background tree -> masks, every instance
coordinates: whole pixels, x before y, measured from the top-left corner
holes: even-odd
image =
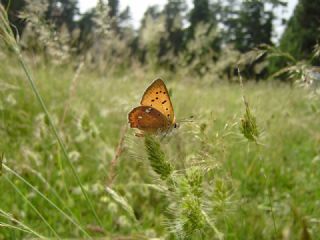
[[[24,8],[26,4],[25,0],[14,0],[16,1],[10,0],[0,0],[0,3],[3,4],[8,11],[8,15],[9,19],[13,26],[15,26],[14,33],[19,33],[17,34],[21,35],[26,24],[24,20],[20,18],[19,19],[19,14]]]
[[[65,24],[70,32],[74,30],[76,26],[75,17],[79,16],[78,1],[76,0],[49,0],[48,3],[48,9],[45,16],[46,20],[47,20],[55,25],[57,29],[60,29]]]
[[[193,37],[194,33],[194,31],[197,25],[202,22],[203,23],[207,23],[211,22],[211,18],[212,16],[210,12],[209,5],[209,1],[207,0],[194,0],[193,3],[193,7],[190,12],[189,16],[190,28],[189,26],[190,36]]]
[[[266,44],[271,44],[272,33],[272,29],[273,13],[270,11],[266,11],[265,7],[263,2],[259,0],[253,1],[245,1],[241,4],[241,8],[239,12],[238,19],[238,24],[236,25],[235,38],[236,36],[235,43],[236,48],[242,52],[245,52],[263,43]]]
[[[116,17],[118,16],[119,12],[119,0],[108,0],[109,11],[109,15],[111,18]]]
[[[280,46],[281,50],[288,52],[292,55],[297,59],[300,60],[304,58],[310,58],[314,47],[320,39],[320,5],[319,1],[315,0],[299,0],[298,4],[295,9],[293,15],[290,19],[288,23],[287,27],[280,41]]]
[[[80,32],[78,42],[78,52],[86,51],[90,46],[92,43],[92,38],[94,27],[94,21],[95,11],[92,9],[82,14],[82,15],[80,19],[78,21],[78,25]]]
[[[221,3],[222,6],[220,12],[223,36],[222,37],[224,43],[230,43],[234,44],[236,48],[242,52],[248,51],[261,44],[272,44],[273,26],[276,17],[273,12],[279,7],[283,7],[287,4],[280,0],[269,0],[265,1],[255,0],[250,1],[228,0]]]
[[[169,56],[169,58],[163,59],[165,63],[170,65],[171,69],[174,65],[169,63],[169,59],[172,59],[172,56],[177,56],[182,50],[184,46],[184,28],[183,24],[184,18],[184,14],[187,8],[186,4],[184,0],[169,0],[167,4],[166,4],[162,13],[164,17],[164,21],[165,35],[161,36],[159,49],[159,58],[164,58],[165,56]]]
[[[139,51],[137,51],[142,64],[154,64],[158,63],[158,58],[160,42],[161,37],[165,34],[164,19],[163,15],[158,6],[154,5],[147,8],[146,12],[145,12],[141,22],[141,25],[138,31],[137,44]]]

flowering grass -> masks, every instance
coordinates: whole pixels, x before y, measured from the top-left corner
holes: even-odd
[[[16,220],[1,215],[1,227],[0,236],[3,240],[38,236],[55,237],[46,223],[39,218],[33,207],[35,207],[60,238],[89,236],[94,237],[104,236],[115,237],[128,236],[138,239],[154,237],[168,237],[187,232],[195,226],[203,229],[201,233],[191,232],[196,237],[201,236],[206,239],[210,229],[207,220],[227,239],[257,239],[284,238],[289,233],[292,239],[298,239],[306,232],[315,239],[319,232],[319,214],[318,201],[320,194],[318,187],[320,144],[320,128],[318,122],[320,111],[319,99],[311,98],[307,91],[279,84],[245,84],[247,98],[259,129],[259,145],[250,143],[239,130],[245,109],[243,104],[241,88],[237,85],[216,85],[209,87],[204,83],[208,80],[191,81],[187,84],[169,79],[168,86],[172,93],[172,99],[177,119],[193,115],[193,122],[181,124],[180,129],[163,139],[158,139],[165,160],[170,162],[170,174],[176,178],[176,192],[168,195],[166,184],[154,170],[147,156],[144,139],[135,137],[132,130],[127,131],[124,149],[118,159],[112,186],[113,195],[105,191],[109,166],[116,153],[120,131],[127,120],[127,113],[138,101],[144,89],[157,74],[148,72],[142,81],[140,69],[136,69],[131,75],[104,77],[88,73],[84,67],[78,79],[77,94],[68,100],[70,84],[74,74],[73,68],[41,67],[32,69],[40,92],[44,98],[54,123],[58,124],[65,113],[63,127],[58,131],[66,145],[68,155],[102,222],[103,228],[98,226],[87,202],[81,193],[80,187],[72,176],[50,127],[48,120],[40,108],[19,67],[13,59],[6,58],[0,68],[1,100],[0,149],[4,156],[0,185],[3,192],[0,197],[0,209]],[[70,104],[68,112],[64,113],[66,101]],[[53,204],[42,197],[36,190],[45,195]],[[8,168],[16,172],[22,179],[11,173]],[[114,196],[121,197],[122,201],[115,201]],[[61,211],[75,221],[76,226]],[[187,221],[200,218],[196,223]],[[36,189],[30,188],[23,179]],[[202,208],[206,214],[199,214]]]

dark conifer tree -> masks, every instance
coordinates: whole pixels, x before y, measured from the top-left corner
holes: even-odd
[[[289,21],[286,29],[281,39],[280,43],[280,47],[283,51],[288,52],[296,58],[300,60],[306,58],[310,58],[315,44],[320,42],[320,2],[317,0],[299,0],[298,4],[296,7],[293,15]]]

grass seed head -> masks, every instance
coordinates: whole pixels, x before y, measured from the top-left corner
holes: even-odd
[[[203,178],[203,171],[199,170],[201,169],[197,167],[195,167],[187,170],[186,176],[186,180],[188,185],[189,191],[195,196],[200,198],[202,196],[203,190],[202,186]]]
[[[165,155],[161,148],[160,144],[156,139],[149,135],[145,136],[145,146],[150,163],[152,168],[156,173],[160,175],[160,178],[164,180],[168,178],[171,174],[173,170],[173,168],[170,162],[166,160]]]
[[[240,129],[241,133],[245,136],[244,137],[250,141],[256,142],[258,137],[259,137],[259,133],[257,125],[255,116],[251,113],[248,102],[245,99],[245,108],[246,110],[244,115],[242,119],[241,117]]]
[[[206,221],[205,217],[202,212],[200,200],[192,195],[188,195],[183,199],[182,206],[181,217],[184,235],[187,237],[193,234],[197,231],[201,231],[206,225]]]

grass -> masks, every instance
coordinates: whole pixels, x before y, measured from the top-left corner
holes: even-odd
[[[77,183],[63,158],[61,148],[51,130],[47,117],[43,113],[16,61],[10,58],[4,58],[0,67],[0,140],[0,149],[4,156],[4,166],[0,180],[0,189],[4,190],[0,197],[0,209],[17,220],[10,219],[1,213],[0,239],[18,239],[30,236],[30,229],[41,236],[55,237],[54,231],[59,238],[92,236],[96,237],[107,236],[112,238],[128,236],[134,239],[153,237],[173,238],[168,230],[175,224],[168,221],[173,201],[165,196],[158,178],[146,158],[143,139],[135,138],[132,129],[127,132],[123,152],[117,160],[116,175],[112,185],[113,190],[105,191],[109,175],[109,164],[114,159],[122,128],[126,124],[128,111],[139,103],[139,98],[148,84],[159,75],[151,72],[146,74],[137,69],[129,74],[102,77],[88,72],[84,66],[78,78],[76,94],[69,100],[69,88],[75,72],[71,67],[38,67],[32,69],[36,83],[64,143],[69,157],[104,227],[99,227],[92,212]],[[315,240],[320,233],[319,186],[320,127],[319,123],[320,111],[319,99],[311,98],[305,90],[275,83],[245,84],[246,97],[250,105],[251,112],[256,118],[260,134],[258,144],[248,142],[239,129],[241,120],[246,110],[242,100],[242,92],[239,86],[224,84],[208,85],[208,79],[188,79],[184,82],[171,76],[164,74],[172,93],[172,100],[178,120],[193,115],[195,122],[182,124],[178,130],[161,141],[162,148],[178,174],[194,166],[199,166],[205,170],[203,186],[205,198],[204,206],[216,226],[226,239],[300,239],[308,234]],[[59,125],[68,101],[68,106],[63,125]],[[30,186],[6,168],[12,169],[35,189]],[[76,224],[72,223],[61,211],[71,217]],[[52,203],[38,194],[37,190],[45,195]],[[24,232],[15,228],[21,228],[28,231]],[[47,221],[42,221],[38,213]],[[23,227],[18,221],[28,226]]]
[[[320,232],[319,192],[320,128],[318,120],[320,113],[319,98],[314,97],[306,90],[273,82],[245,85],[214,83],[208,78],[200,79],[170,74],[162,72],[164,79],[171,79],[168,83],[178,121],[193,115],[193,122],[182,123],[180,129],[163,138],[152,137],[136,138],[132,129],[127,130],[127,112],[137,105],[144,89],[159,73],[137,68],[128,71],[124,70],[103,76],[90,72],[85,62],[78,63],[77,69],[69,65],[61,67],[33,63],[35,56],[22,56],[20,49],[14,38],[4,9],[0,7],[0,34],[1,40],[0,69],[0,188],[4,190],[0,197],[0,239],[21,239],[25,238],[56,239],[74,238],[141,239],[157,238],[168,239],[275,239],[316,239]]]

